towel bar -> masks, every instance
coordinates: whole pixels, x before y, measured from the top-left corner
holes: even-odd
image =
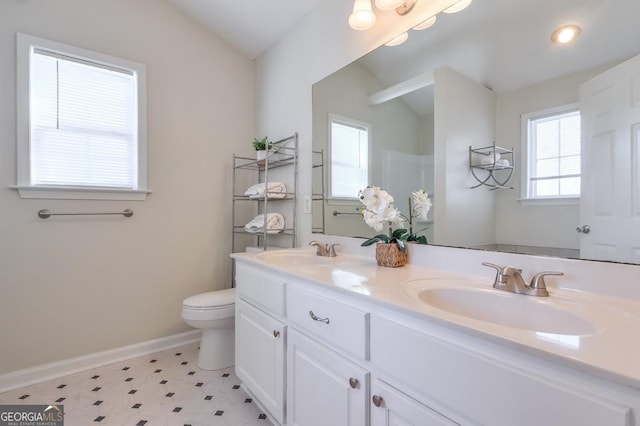
[[[40,209],[37,214],[41,219],[46,219],[52,216],[66,216],[89,215],[122,215],[127,218],[133,216],[133,210],[129,209],[126,209],[121,212],[86,212],[64,213],[65,212],[59,213],[52,212],[47,209]]]

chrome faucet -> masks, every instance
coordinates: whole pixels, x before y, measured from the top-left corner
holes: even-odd
[[[340,245],[338,244],[324,244],[318,241],[314,240],[309,243],[310,246],[314,246],[317,248],[316,255],[320,256],[329,257],[336,257],[335,247]]]
[[[552,275],[562,276],[562,272],[545,271],[537,274],[533,277],[530,285],[526,284],[522,276],[522,270],[509,266],[501,267],[492,263],[482,262],[483,265],[496,269],[497,273],[493,286],[494,288],[520,294],[542,297],[547,297],[549,296],[543,276]]]

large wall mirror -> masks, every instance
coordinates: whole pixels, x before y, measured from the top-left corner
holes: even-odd
[[[464,11],[454,15],[439,14],[435,25],[422,31],[410,30],[408,42],[394,47],[383,46],[313,85],[313,150],[323,153],[324,168],[314,168],[314,193],[324,193],[322,202],[313,202],[313,230],[331,235],[369,237],[377,233],[363,222],[356,190],[365,184],[382,187],[395,197],[395,206],[407,213],[410,192],[424,188],[434,202],[428,220],[415,226],[432,244],[561,257],[640,263],[640,58],[639,2],[635,0],[476,0]],[[564,45],[551,42],[552,31],[565,24],[577,24],[582,30],[575,40]],[[505,148],[500,156],[470,154],[470,150],[495,146]]]

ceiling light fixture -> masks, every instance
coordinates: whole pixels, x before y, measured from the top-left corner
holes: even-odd
[[[395,37],[386,43],[385,44],[386,46],[390,46],[390,47],[399,45],[405,42],[408,38],[408,34],[409,33],[405,32]]]
[[[437,17],[436,15],[435,15],[431,17],[412,28],[414,30],[422,30],[427,29],[431,27],[436,23]]]
[[[551,37],[551,41],[558,44],[565,44],[570,42],[574,40],[581,32],[581,28],[576,25],[566,25],[557,29],[552,33]]]
[[[443,13],[447,13],[451,14],[459,12],[468,7],[472,0],[461,0],[459,1],[448,8],[443,10]]]
[[[366,30],[371,28],[375,25],[376,17],[372,10],[371,0],[355,0],[352,14],[349,17],[348,22],[351,27],[356,30]]]

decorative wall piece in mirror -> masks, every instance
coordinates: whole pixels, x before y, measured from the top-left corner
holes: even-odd
[[[393,47],[383,46],[313,85],[313,149],[325,151],[324,203],[314,203],[314,228],[322,220],[325,234],[371,238],[376,232],[361,219],[357,190],[366,185],[380,186],[395,197],[395,206],[407,214],[409,193],[424,188],[434,203],[427,221],[414,225],[432,244],[540,255],[640,263],[640,44],[640,2],[636,0],[475,0],[466,10],[454,15],[439,14],[435,25],[423,31],[411,31],[407,43]],[[503,189],[480,185],[470,172],[471,165],[482,165],[499,178],[501,166],[514,174]],[[578,25],[582,30],[576,39],[566,44],[552,43],[551,34],[563,24]],[[471,150],[495,145],[513,153],[510,157],[469,155]],[[321,173],[314,176],[314,193],[323,188]]]

